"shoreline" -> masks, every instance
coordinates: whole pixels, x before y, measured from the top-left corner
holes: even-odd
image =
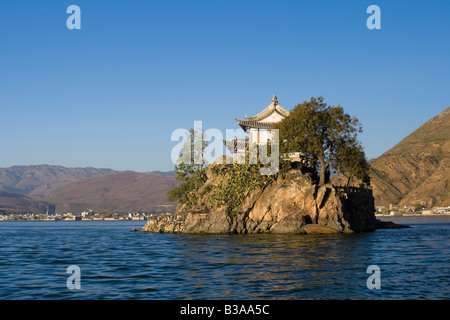
[[[105,218],[103,219],[0,219],[0,222],[5,221],[62,221],[60,222],[69,221],[148,221],[148,219],[121,219],[109,218]],[[382,214],[376,214],[375,216],[376,218],[381,217],[397,218],[402,217],[450,217],[450,213],[445,213],[441,214],[404,214],[398,215]]]
[[[147,219],[114,219],[106,218],[104,219],[0,219],[0,222],[7,221],[45,221],[43,222],[48,221],[53,222],[57,221],[64,222],[83,221],[147,221]]]
[[[440,214],[397,214],[393,215],[389,214],[375,214],[375,217],[421,217],[440,216],[450,216],[450,213],[444,213]]]

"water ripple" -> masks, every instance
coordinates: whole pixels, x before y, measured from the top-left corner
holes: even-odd
[[[366,234],[310,236],[291,235],[196,235],[152,234],[129,232],[132,228],[141,228],[144,222],[86,221],[62,222],[0,222],[0,299],[364,299],[449,299],[449,261],[450,219],[439,223],[417,222],[412,229],[382,230]],[[368,266],[374,264],[380,266],[382,290],[369,290],[366,285]],[[67,266],[75,264],[81,268],[81,290],[69,290],[65,284],[69,276],[66,272]]]

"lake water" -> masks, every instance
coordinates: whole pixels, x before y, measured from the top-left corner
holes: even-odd
[[[142,228],[146,221],[10,221],[0,222],[0,299],[226,299],[450,299],[450,255],[450,216],[440,217],[389,217],[383,219],[411,225],[408,229],[377,230],[371,233],[344,235],[202,235],[156,234],[129,231],[133,228]],[[371,264],[380,267],[380,289],[367,289],[367,269]],[[66,286],[69,275],[66,268],[76,264],[80,269],[80,290],[71,290]]]

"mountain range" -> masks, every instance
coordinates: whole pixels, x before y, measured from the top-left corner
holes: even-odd
[[[175,208],[175,204],[169,201],[166,196],[167,191],[175,187],[178,183],[174,176],[149,173],[140,173],[132,171],[123,171],[121,172],[114,172],[77,181],[49,191],[45,196],[45,200],[56,205],[56,212],[80,212],[89,209],[98,212],[173,212]]]
[[[7,192],[23,194],[38,199],[43,200],[48,191],[85,178],[89,178],[113,172],[111,169],[81,168],[68,168],[60,166],[42,165],[32,165],[28,166],[14,166],[7,168],[0,168],[0,189]]]
[[[82,168],[68,168],[60,166],[44,165],[33,165],[31,166],[15,166],[7,168],[0,168],[0,212],[11,213],[55,213],[78,212],[90,210],[100,213],[109,212],[171,212],[175,210],[174,203],[167,200],[166,192],[178,184],[174,176],[174,172],[161,172],[157,171],[145,173],[129,171],[115,171],[110,169]]]

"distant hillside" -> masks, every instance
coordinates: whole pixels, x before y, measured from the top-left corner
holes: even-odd
[[[176,176],[176,172],[174,171],[163,172],[161,171],[150,171],[152,172],[147,172],[154,175],[157,175],[169,177],[174,177]]]
[[[173,175],[169,175],[148,173],[139,173],[131,171],[125,171],[121,172],[115,172],[77,181],[51,191],[46,195],[45,200],[56,205],[56,213],[75,212],[79,212],[90,209],[98,213],[113,211],[116,212],[173,212],[175,209],[175,205],[167,199],[166,193],[179,183]]]
[[[150,211],[159,212],[174,211],[173,203],[169,202],[166,197],[166,192],[177,184],[174,172],[165,172],[155,171],[147,173],[139,173],[131,171],[116,172],[110,169],[82,168],[68,168],[60,166],[42,165],[32,165],[30,166],[15,166],[7,168],[0,168],[0,212],[17,213],[45,213],[48,208],[50,213],[56,211],[60,213],[71,212],[79,212],[90,209],[100,212],[115,211],[115,212]]]
[[[33,165],[29,166],[14,166],[7,168],[0,168],[0,191],[2,190],[7,192],[24,194],[37,199],[43,199],[45,195],[48,191],[79,180],[104,174],[114,172],[110,169],[82,168],[68,168],[60,166],[44,165]]]
[[[34,200],[25,195],[16,193],[12,193],[0,191],[0,213],[8,213],[6,214],[15,213],[47,213],[45,212],[54,213],[55,206],[45,201]]]
[[[445,206],[450,205],[450,108],[447,108],[440,114],[427,122],[396,145],[378,158],[371,162],[372,170],[371,176],[376,205],[386,205],[390,204],[409,205],[421,204],[431,206]]]

